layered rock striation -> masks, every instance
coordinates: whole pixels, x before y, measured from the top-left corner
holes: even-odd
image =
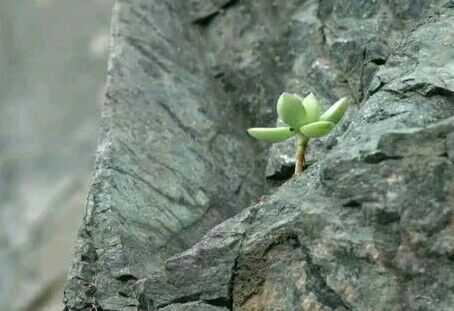
[[[245,310],[449,310],[453,301],[453,278],[454,138],[453,3],[449,1],[270,1],[139,1],[118,1],[114,11],[112,34],[113,41],[95,178],[88,197],[85,218],[79,234],[74,263],[66,286],[65,301],[67,310]],[[300,176],[283,183],[293,165],[289,145],[264,146],[247,137],[245,129],[256,124],[275,124],[274,104],[283,89],[304,94],[313,90],[326,105],[338,97],[351,96],[355,102],[337,129],[328,139],[312,142],[307,170]]]

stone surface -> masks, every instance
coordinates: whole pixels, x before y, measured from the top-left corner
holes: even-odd
[[[80,231],[73,268],[66,286],[65,302],[67,310],[178,310],[193,307],[236,310],[449,310],[453,299],[452,211],[454,204],[454,168],[450,157],[454,124],[453,83],[453,4],[448,1],[284,1],[220,1],[141,1],[119,1],[114,9],[113,42],[95,178],[88,197],[86,215]],[[282,171],[283,153],[278,146],[271,151],[267,172],[265,161],[269,147],[257,143],[245,135],[247,126],[269,126],[275,124],[274,102],[283,89],[303,94],[314,90],[325,105],[346,94],[356,101],[330,138],[311,144],[313,156],[305,173],[274,190],[264,178]],[[260,201],[247,208],[252,199]],[[256,199],[267,191],[273,194]]]
[[[358,104],[388,81],[382,80],[380,75],[375,76],[375,72],[387,61],[395,47],[430,10],[432,5],[436,7],[437,1],[403,1],[398,4],[385,4],[381,1],[318,1],[320,2],[308,1],[305,5],[304,13],[296,14],[292,31],[298,38],[297,42],[305,49],[310,46],[309,51],[300,52],[294,62],[288,89],[297,84],[296,91],[305,96],[315,90],[325,109],[340,97],[348,96]],[[410,89],[412,84],[421,89],[427,77],[432,77],[435,89],[440,81],[441,89],[453,87],[452,74],[452,64],[445,64],[453,58],[445,43],[438,52],[439,57],[428,56],[437,63],[439,58],[444,68],[440,73],[435,63],[419,69],[416,81],[411,74],[411,67],[403,69],[403,66],[396,70],[392,66],[386,74],[388,80],[394,80],[398,74]],[[294,165],[294,143],[289,141],[272,145],[266,171],[267,177],[271,179],[287,179],[292,172]],[[347,121],[341,121],[336,132],[328,137],[311,143],[307,155],[307,165],[312,164],[337,143],[337,138],[348,126]],[[380,111],[375,117],[380,118],[386,117],[385,113],[401,113]],[[408,66],[417,66],[413,59],[407,59]],[[419,47],[407,46],[416,53]],[[424,52],[431,51],[430,46],[426,46]],[[424,78],[424,70],[431,74]],[[403,70],[408,72],[408,76],[404,76]],[[450,37],[449,32],[443,35]]]
[[[147,280],[143,293],[154,301],[188,299],[208,301],[226,301],[225,306],[239,310],[450,310],[454,296],[451,291],[454,274],[453,264],[454,246],[452,238],[454,198],[454,164],[446,158],[446,149],[442,149],[448,135],[454,131],[454,116],[429,126],[407,130],[392,130],[384,132],[375,148],[365,151],[369,154],[383,154],[381,162],[372,162],[370,157],[352,153],[338,161],[335,152],[320,163],[310,166],[305,175],[291,180],[263,202],[247,209],[238,216],[217,226],[192,248],[181,255],[168,259],[167,265],[172,264],[172,269],[166,271],[167,277],[159,280],[160,286],[175,285],[174,276],[180,280],[173,290],[164,289],[163,294],[150,285],[158,279]],[[426,137],[435,145],[440,146],[440,153],[433,151],[431,142],[422,147],[417,138]],[[233,242],[234,246],[220,255],[217,246]],[[187,269],[204,269],[205,274],[188,275]],[[245,227],[244,232],[238,239],[232,239],[237,233],[238,226]],[[231,286],[231,291],[218,290],[215,297],[212,289]],[[189,255],[191,260],[177,260]],[[245,224],[245,215],[252,215]],[[231,269],[223,268],[229,262]],[[187,275],[188,284],[181,275]],[[396,152],[395,147],[401,147],[401,151]],[[198,294],[190,296],[186,291]],[[343,149],[340,143],[338,152]]]
[[[216,311],[229,310],[223,307],[218,307],[206,304],[199,302],[192,302],[190,303],[186,303],[182,304],[178,303],[162,308],[159,310],[168,311]]]

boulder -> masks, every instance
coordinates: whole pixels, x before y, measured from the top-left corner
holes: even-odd
[[[454,14],[450,1],[286,1],[282,3],[267,1],[131,1],[117,1],[112,24],[112,48],[95,177],[87,201],[86,213],[78,238],[74,262],[65,290],[66,310],[190,310],[404,310],[448,310],[452,304],[454,175],[452,156],[454,122],[452,52]],[[289,175],[291,148],[263,145],[248,137],[244,129],[253,126],[272,126],[275,122],[275,101],[282,90],[298,93],[315,92],[325,107],[341,96],[350,96],[356,102],[329,138],[312,142],[307,171],[278,187]],[[267,181],[266,176],[280,181]]]

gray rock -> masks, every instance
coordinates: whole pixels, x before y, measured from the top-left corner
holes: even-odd
[[[414,2],[404,1],[399,4],[385,4],[379,1],[308,1],[293,17],[290,32],[296,39],[289,44],[297,49],[293,65],[287,73],[291,76],[287,84],[287,88],[305,95],[313,91],[321,100],[322,106],[326,108],[340,97],[348,96],[358,103],[389,81],[382,80],[381,75],[375,75],[376,71],[386,63],[396,45],[404,38],[411,24],[428,13],[432,6],[436,6],[437,1]],[[294,165],[294,143],[289,141],[272,145],[266,171],[267,177],[271,179],[285,179],[291,176]],[[323,158],[324,154],[337,143],[337,137],[343,133],[348,126],[348,121],[343,121],[337,128],[336,132],[327,139],[310,143],[307,154],[307,165]],[[441,90],[444,82],[453,87],[446,67],[444,72],[432,74],[433,79],[439,81]],[[386,74],[390,79],[394,79],[392,72],[402,75],[402,67],[395,71],[390,65]],[[400,113],[403,107],[396,107],[397,111],[381,111],[373,117],[383,118],[385,113]],[[441,63],[447,62],[449,52],[444,49],[439,51]],[[408,59],[406,71],[410,68],[412,59]],[[401,77],[408,82],[414,77]],[[422,67],[419,78],[424,76]],[[415,80],[414,85],[424,82]],[[436,68],[428,66],[427,70]]]
[[[223,307],[218,307],[203,303],[199,302],[189,302],[191,303],[186,303],[182,304],[178,303],[162,308],[158,309],[160,310],[165,311],[216,311],[229,310]]]
[[[113,20],[113,48],[109,69],[109,79],[95,179],[88,198],[86,216],[78,239],[75,260],[67,285],[65,301],[68,310],[86,310],[94,306],[107,310],[176,310],[195,305],[240,310],[448,310],[452,303],[452,223],[449,219],[454,205],[454,168],[447,155],[454,121],[453,101],[450,26],[454,20],[452,10],[441,1],[401,1],[397,4],[375,1],[286,1],[284,5],[270,2],[233,2],[222,13],[192,24],[187,22],[188,6],[173,2],[150,2],[144,1],[118,1]],[[326,104],[343,95],[353,96],[357,101],[331,137],[314,147],[314,158],[304,174],[289,181],[260,202],[238,214],[253,199],[266,192],[265,161],[268,148],[245,136],[245,127],[274,124],[274,101],[283,88],[303,94],[312,89]],[[213,2],[199,1],[197,5],[208,6],[200,12],[211,12]],[[277,147],[272,157],[282,156]],[[210,228],[236,214],[207,233]]]
[[[187,251],[166,260],[164,266],[164,271],[153,278],[148,278],[145,282],[141,293],[147,297],[152,297],[156,309],[181,301],[201,300],[214,305],[229,306],[232,288],[232,274],[236,266],[238,252],[247,229],[255,216],[256,210],[252,208],[245,211],[213,228],[206,236],[192,248]]]
[[[188,0],[186,6],[187,4],[187,12],[189,16],[191,22],[201,23],[205,23],[209,22],[211,18],[220,13],[226,7],[234,2],[234,0]]]
[[[447,155],[449,159],[453,162],[454,162],[454,133],[452,133],[447,136],[446,143]]]
[[[373,166],[369,159],[353,156],[340,162],[328,159],[309,168],[306,174],[287,183],[265,201],[244,211],[242,215],[223,223],[208,233],[201,242],[180,256],[187,257],[190,253],[190,260],[168,260],[173,263],[168,278],[180,279],[176,288],[164,290],[165,296],[172,292],[172,300],[188,299],[187,291],[198,294],[190,297],[195,300],[212,295],[214,287],[232,287],[230,299],[225,305],[232,303],[235,310],[357,310],[379,309],[426,310],[449,310],[453,299],[452,287],[454,245],[452,241],[452,226],[448,219],[454,208],[454,167],[443,154],[425,152],[400,153],[399,157],[386,159]],[[382,134],[385,138],[399,133],[394,146],[388,141],[387,147],[398,146],[420,150],[418,137],[435,135],[436,144],[443,142],[454,129],[454,116],[428,127],[410,130],[403,136],[397,131]],[[146,293],[159,301],[164,295],[148,285]],[[235,246],[220,255],[218,246],[233,242]],[[232,239],[239,227],[247,226],[240,240]],[[336,181],[323,176],[326,170],[335,171]],[[161,286],[175,281],[159,279]],[[218,291],[217,298],[225,296],[224,291]],[[360,175],[362,186],[355,188]],[[226,262],[230,263],[231,269],[223,269]],[[245,215],[251,215],[251,219],[245,224]],[[187,273],[191,268],[198,277]],[[201,278],[198,269],[206,271]],[[346,187],[351,192],[346,199]],[[210,282],[204,277],[211,274]]]

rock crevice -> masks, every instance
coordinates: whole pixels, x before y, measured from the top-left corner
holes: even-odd
[[[282,3],[247,1],[123,1],[118,1],[114,11],[107,94],[103,107],[102,134],[98,150],[96,173],[87,201],[86,214],[77,242],[75,260],[66,286],[65,301],[67,310],[89,310],[91,306],[104,310],[370,310],[448,310],[452,299],[449,279],[453,279],[452,210],[454,205],[453,134],[453,106],[452,37],[453,11],[442,1],[312,1],[286,1]],[[300,93],[316,92],[324,106],[343,95],[357,100],[329,139],[311,141],[306,172],[277,188],[264,177],[286,178],[285,170],[292,166],[293,142],[273,145],[270,150],[247,137],[245,128],[259,124],[271,125],[275,122],[274,101],[283,90]],[[246,207],[267,191],[273,193],[259,203]]]

